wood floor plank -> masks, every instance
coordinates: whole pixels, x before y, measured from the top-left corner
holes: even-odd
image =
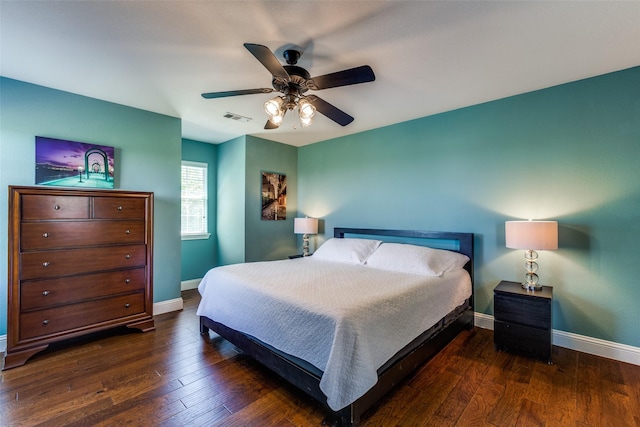
[[[636,420],[640,420],[640,366],[633,365],[626,363],[621,363],[621,368],[627,394],[629,396],[630,404],[629,410],[635,416]],[[639,427],[640,427],[640,422],[636,421]]]
[[[113,402],[108,398],[104,398],[83,406],[79,405],[73,407],[73,409],[65,411],[57,416],[48,418],[41,423],[33,425],[33,427],[62,427],[74,425],[91,425],[86,423],[86,415],[104,410],[113,406]]]
[[[617,390],[613,388],[606,388],[603,392],[603,404],[607,409],[607,413],[614,413],[618,415],[613,419],[609,418],[610,419],[601,420],[601,427],[607,427],[628,426],[633,426],[635,422],[631,410],[632,404],[629,396],[625,393],[621,393]]]
[[[369,420],[368,424],[375,426],[395,426],[400,425],[402,419],[406,417],[407,412],[410,411],[412,406],[421,398],[421,394],[426,391],[408,385],[408,382],[404,382],[401,386],[394,390],[386,396],[369,412],[364,416]]]
[[[120,415],[136,410],[149,411],[153,411],[156,406],[165,404],[170,405],[174,408],[186,407],[183,402],[184,398],[194,394],[198,395],[203,399],[209,396],[213,397],[220,392],[215,389],[215,382],[205,378],[201,381],[192,383],[188,385],[183,385],[177,380],[166,383],[161,387],[149,391],[134,398],[92,414],[85,419],[86,425],[98,424],[106,420],[117,418],[127,418]]]
[[[487,421],[492,424],[499,427],[515,425],[517,420],[519,410],[525,397],[526,386],[513,381],[507,381],[504,392],[498,400],[495,406],[490,412],[487,418]]]
[[[519,356],[508,355],[512,362],[500,365],[504,371],[499,375],[492,378],[504,383],[504,392],[489,415],[487,421],[497,426],[510,426],[515,425],[518,418],[518,412],[524,403],[527,396],[527,391],[531,377],[533,364],[537,361]],[[490,374],[495,374],[495,371],[489,370]],[[501,357],[496,357],[496,361],[500,361]]]
[[[461,379],[460,375],[450,371],[445,370],[439,374],[425,378],[425,381],[421,382],[422,398],[415,401],[397,425],[420,425],[424,419],[428,419],[433,416],[438,408]]]
[[[135,426],[154,425],[158,425],[163,421],[172,417],[179,413],[183,412],[185,408],[180,401],[165,402],[161,399],[146,404],[142,407],[136,407],[118,413],[113,416],[95,424],[94,427],[104,427],[125,425],[127,424]]]
[[[544,427],[546,424],[545,420],[544,405],[530,400],[528,399],[524,399],[518,413],[518,417],[515,425],[522,426],[540,427]]]
[[[477,426],[490,425],[487,420],[500,399],[504,394],[506,386],[501,384],[485,379],[471,399],[469,403],[461,415],[458,420],[457,425],[462,426]]]
[[[578,359],[576,399],[576,409],[579,414],[576,418],[576,421],[593,426],[598,425],[603,418],[605,409],[603,406],[603,392],[602,388],[604,384],[599,370],[600,360],[597,356],[586,354],[579,354]]]
[[[89,406],[99,400],[105,399],[99,393],[99,389],[89,385],[85,387],[65,392],[60,392],[57,390],[50,390],[46,391],[36,398],[31,398],[20,401],[16,401],[14,405],[7,406],[3,407],[3,411],[7,414],[6,418],[10,419],[9,426],[13,423],[18,423],[22,425],[34,425],[45,422],[51,418],[55,418],[72,408]]]
[[[220,420],[226,418],[229,414],[219,396],[216,395],[212,396],[204,396],[196,402],[189,406],[185,405],[182,400],[177,402],[182,404],[182,409],[175,412],[172,416],[157,420],[152,424],[159,426],[189,426],[195,424],[196,420],[207,414],[207,419],[213,419]]]
[[[116,426],[263,426],[295,427],[332,426],[336,422],[318,403],[241,353],[232,345],[215,334],[201,336],[195,311],[199,300],[197,291],[183,292],[184,311],[155,316],[156,331],[146,333],[120,329],[101,333],[57,345],[35,356],[23,366],[0,373],[0,425],[9,427]],[[362,417],[361,427],[396,426],[490,426],[543,425],[550,427],[640,426],[640,366],[626,364],[558,347],[553,348],[554,365],[493,349],[493,332],[477,328],[462,333],[442,351],[420,368]]]
[[[545,387],[549,390],[548,398],[544,401],[545,405],[545,415],[548,426],[576,426],[576,405],[577,397],[576,393],[577,387],[577,352],[561,348],[554,348],[554,353],[553,355],[554,363],[551,370],[541,369],[534,372],[534,378],[540,378],[537,374],[544,372]]]

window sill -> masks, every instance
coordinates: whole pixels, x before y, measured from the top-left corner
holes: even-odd
[[[209,233],[204,233],[200,234],[185,234],[181,235],[181,240],[204,240],[209,239],[211,234]]]

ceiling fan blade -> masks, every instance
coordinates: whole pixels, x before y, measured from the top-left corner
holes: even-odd
[[[248,43],[244,43],[245,48],[251,52],[263,65],[271,73],[273,77],[281,79],[287,82],[291,80],[289,75],[280,62],[271,51],[270,49],[263,45]]]
[[[362,83],[374,81],[375,79],[375,75],[371,67],[367,65],[358,67],[311,78],[307,81],[307,85],[310,89],[317,90]]]
[[[273,89],[269,88],[261,88],[257,89],[239,90],[230,91],[203,93],[201,96],[206,99],[209,99],[226,97],[242,95],[255,94],[270,93],[274,91]]]
[[[317,111],[334,121],[342,126],[346,126],[354,120],[354,118],[331,104],[314,95],[309,95],[305,98],[313,104]]]

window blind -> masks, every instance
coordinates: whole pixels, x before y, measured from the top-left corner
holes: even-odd
[[[208,233],[207,220],[207,199],[208,195],[207,188],[207,173],[208,165],[204,163],[182,161],[181,184],[181,235],[205,235]]]

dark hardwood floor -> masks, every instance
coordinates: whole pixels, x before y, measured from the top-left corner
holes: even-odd
[[[0,387],[0,426],[61,426],[65,425],[102,426],[316,426],[332,423],[321,408],[303,394],[237,351],[233,346],[216,336],[204,337],[200,335],[195,311],[199,298],[197,291],[183,292],[185,306],[184,311],[155,316],[157,330],[146,334],[120,330],[103,333],[52,348],[32,358],[24,366],[2,372]],[[640,367],[561,348],[554,347],[554,365],[494,350],[491,331],[476,328],[462,333],[453,342],[383,400],[362,419],[362,426],[640,426]]]

